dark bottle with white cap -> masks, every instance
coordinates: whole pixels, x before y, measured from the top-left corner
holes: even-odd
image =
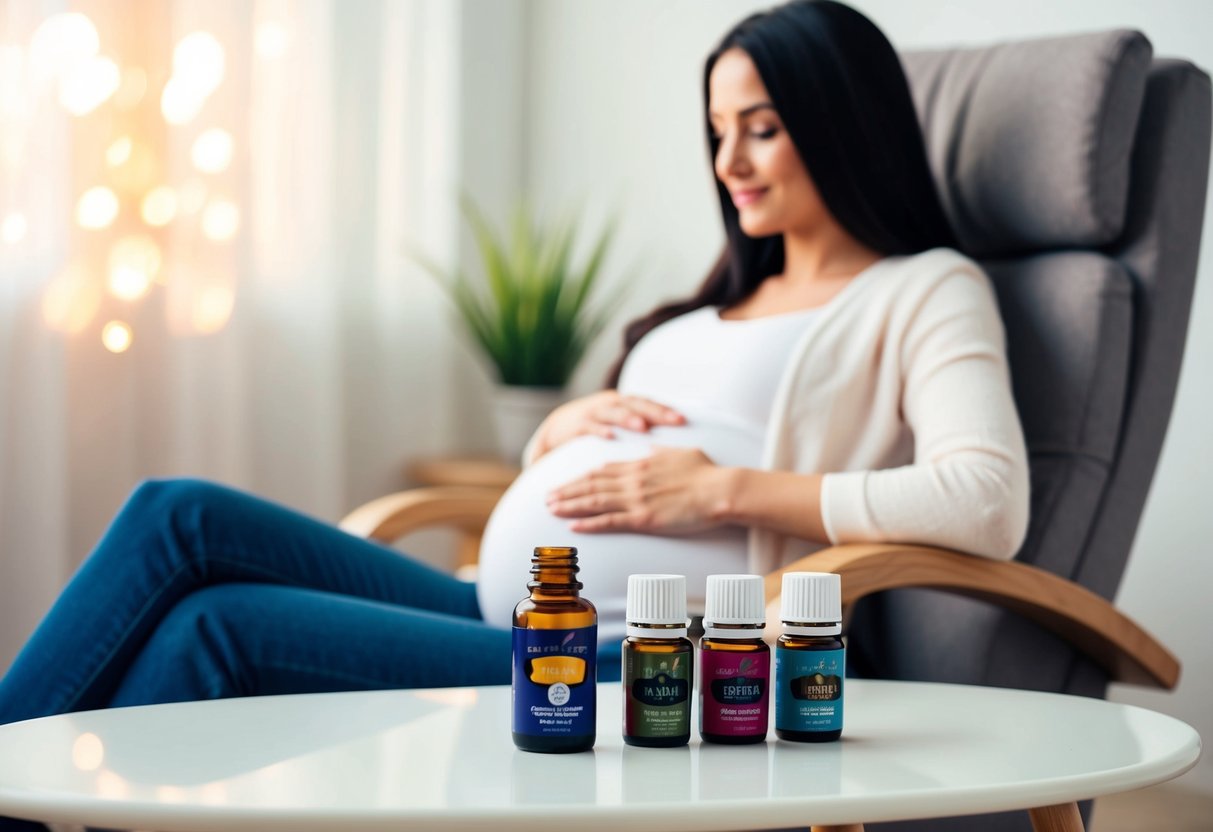
[[[699,699],[700,733],[703,741],[727,744],[759,743],[765,740],[769,721],[770,648],[762,639],[765,622],[764,578],[756,575],[711,575],[707,577],[703,637],[700,644],[699,667]]]
[[[628,581],[627,608],[627,635],[622,648],[624,708],[623,740],[630,745],[648,747],[668,747],[684,745],[689,742],[694,646],[687,637],[686,580],[683,575],[630,575]]]
[[[845,646],[841,637],[841,583],[839,575],[831,573],[792,572],[783,574],[781,604],[782,633],[776,646],[776,734],[780,739],[804,742],[822,742],[836,740],[841,736],[843,716],[843,682],[845,674]]]

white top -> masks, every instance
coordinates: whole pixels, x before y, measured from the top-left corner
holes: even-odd
[[[648,749],[625,746],[621,737],[621,684],[598,685],[598,738],[593,753],[554,755],[519,752],[510,741],[510,687],[393,691],[243,698],[84,712],[0,726],[0,815],[103,828],[246,832],[346,830],[478,830],[508,832],[567,826],[581,832],[727,830],[872,822],[999,811],[1053,805],[1148,786],[1179,775],[1194,765],[1201,751],[1197,732],[1176,719],[1136,707],[1073,696],[949,685],[847,680],[843,741],[810,746],[773,740],[752,746],[701,745],[696,731],[688,748]]]
[[[653,330],[638,342],[625,363],[618,387],[621,393],[644,397],[674,407],[712,413],[743,422],[757,431],[764,433],[787,359],[819,310],[811,309],[745,320],[722,319],[718,307],[705,307],[671,320]]]
[[[569,532],[569,520],[554,517],[544,503],[549,491],[608,462],[649,456],[654,444],[699,448],[720,465],[759,467],[766,428],[786,360],[814,318],[816,309],[738,322],[721,318],[716,307],[707,307],[669,321],[646,335],[628,357],[618,389],[624,393],[648,397],[679,410],[688,420],[684,426],[655,428],[644,434],[617,428],[615,440],[581,436],[551,451],[522,472],[496,506],[482,539],[477,585],[480,608],[488,624],[511,627],[513,608],[524,594],[532,548],[538,545],[577,546],[585,596],[598,607],[600,644],[616,644],[626,636],[625,617],[628,575],[638,573],[673,573],[687,576],[687,598],[692,613],[702,612],[708,574],[745,572],[747,532],[738,526],[682,537],[627,534],[588,535]]]

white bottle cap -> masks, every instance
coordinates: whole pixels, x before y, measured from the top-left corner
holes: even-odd
[[[655,638],[674,638],[685,637],[687,632],[686,577],[681,575],[634,575],[628,577],[626,616],[628,636]]]
[[[783,574],[780,616],[785,632],[800,635],[833,635],[841,632],[841,579],[837,573],[792,572]],[[804,626],[813,624],[826,626]]]
[[[758,638],[762,636],[765,616],[764,578],[756,575],[709,575],[707,578],[705,608],[703,623],[706,638]],[[718,625],[732,625],[732,629],[720,629]]]

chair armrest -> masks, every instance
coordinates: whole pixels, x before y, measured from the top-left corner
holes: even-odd
[[[1105,599],[1083,587],[1041,569],[1023,563],[997,561],[933,547],[892,544],[847,544],[823,549],[766,576],[766,597],[777,598],[781,592],[782,573],[793,571],[835,572],[842,576],[842,601],[844,608],[869,594],[896,588],[930,588],[984,600],[1025,617],[1055,633],[1103,667],[1114,681],[1173,689],[1179,678],[1180,664],[1173,654]]]
[[[411,532],[434,526],[453,527],[477,535],[482,533],[493,508],[505,489],[464,486],[436,486],[406,490],[376,499],[353,510],[339,522],[339,528],[351,534],[385,543],[390,543]]]

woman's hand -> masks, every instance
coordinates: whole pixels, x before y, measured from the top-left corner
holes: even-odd
[[[538,428],[536,445],[528,462],[532,462],[551,450],[574,438],[585,435],[594,435],[609,439],[614,437],[614,428],[618,427],[645,433],[650,427],[664,425],[670,426],[685,424],[685,418],[675,410],[645,398],[620,395],[616,390],[606,390],[570,401],[554,410]]]
[[[679,534],[705,530],[723,524],[729,506],[733,469],[719,467],[699,449],[658,447],[650,457],[634,461],[608,464],[551,492],[547,500],[549,509],[555,516],[575,519],[571,526],[572,531],[587,533],[631,531]]]

